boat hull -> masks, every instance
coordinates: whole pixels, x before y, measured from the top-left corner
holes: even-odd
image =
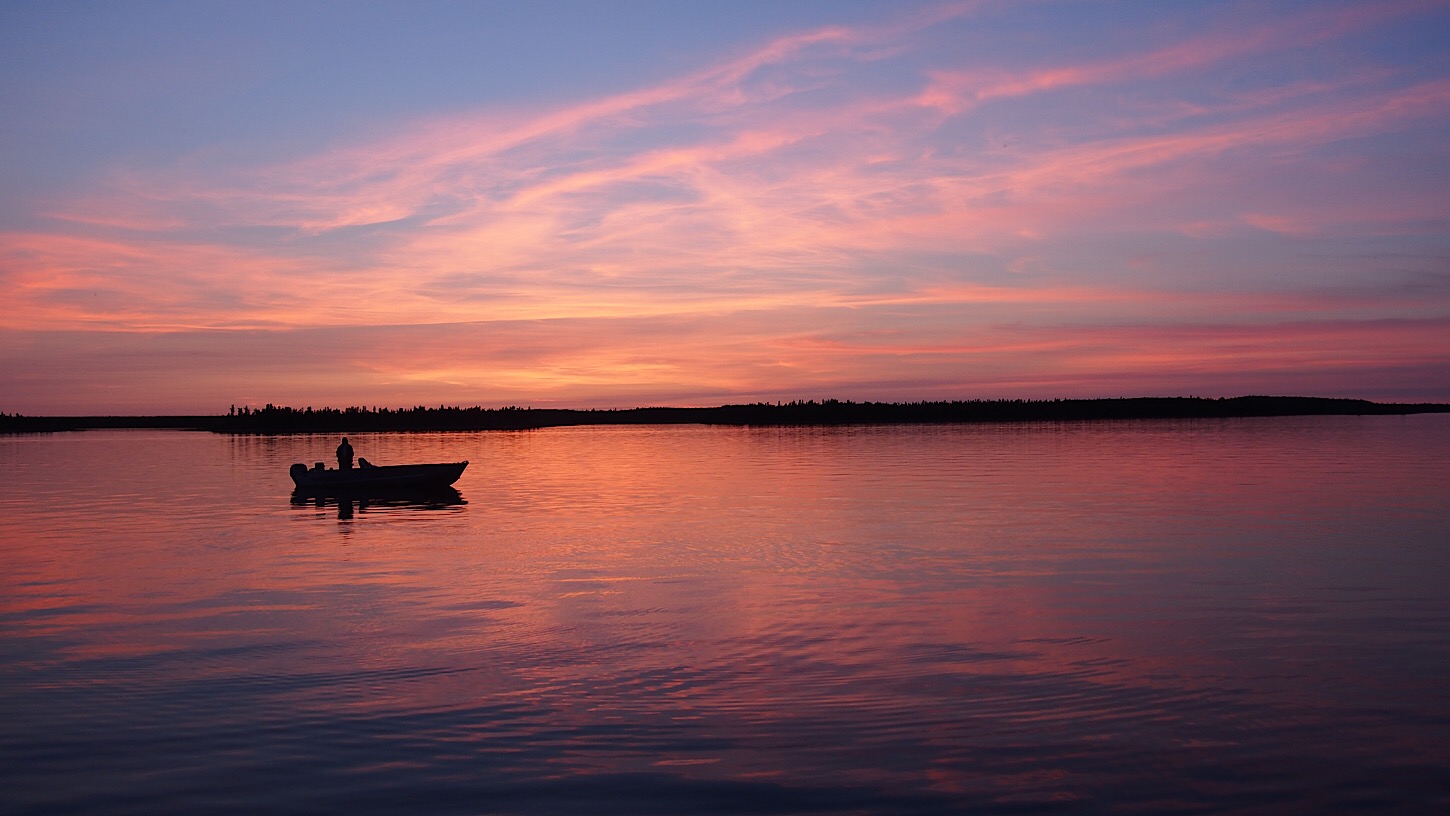
[[[298,493],[349,495],[374,495],[393,492],[437,490],[449,488],[461,475],[469,463],[465,462],[362,467],[345,470],[329,469],[309,469],[299,463],[292,466],[290,474]]]

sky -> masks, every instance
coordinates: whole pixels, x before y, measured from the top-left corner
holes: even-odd
[[[57,2],[0,3],[0,412],[49,415],[226,413],[232,405],[633,407],[833,398],[874,401],[1275,394],[1450,402],[1450,1],[1164,2],[672,2]]]

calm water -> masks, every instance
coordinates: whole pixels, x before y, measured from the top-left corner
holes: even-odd
[[[353,436],[356,451],[377,464],[471,459],[455,500],[422,505],[292,502],[287,466],[330,458],[336,437],[235,438],[197,433],[125,431],[0,438],[0,805],[4,813],[593,813],[1446,812],[1450,787],[1450,416],[844,429],[578,428],[527,432]]]

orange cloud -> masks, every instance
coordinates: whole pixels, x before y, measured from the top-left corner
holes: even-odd
[[[1230,377],[1236,359],[1242,372],[1391,367],[1396,349],[1413,365],[1435,366],[1437,357],[1412,336],[1438,339],[1450,297],[1422,250],[1389,279],[1374,265],[1331,279],[1313,253],[1345,253],[1343,242],[1436,229],[1450,213],[1437,187],[1398,180],[1328,155],[1348,143],[1438,133],[1450,108],[1450,81],[1370,65],[1245,91],[1213,72],[1226,65],[1338,40],[1378,21],[1415,12],[1413,3],[1311,11],[1248,30],[1212,32],[1074,64],[1041,58],[1013,69],[983,69],[959,49],[929,49],[926,41],[995,7],[969,3],[938,7],[875,28],[830,26],[779,39],[663,83],[575,104],[472,112],[399,125],[387,135],[272,164],[232,166],[213,152],[151,170],[121,169],[81,199],[54,204],[40,227],[0,235],[0,290],[13,360],[37,333],[97,330],[143,334],[140,345],[175,354],[164,333],[226,345],[212,331],[266,346],[258,329],[324,346],[338,375],[271,363],[236,379],[259,391],[268,373],[290,386],[370,390],[377,401],[414,392],[452,401],[525,401],[530,394],[604,402],[663,394],[698,402],[723,394],[793,395],[789,387],[851,389],[1085,388],[1090,377]],[[1355,199],[1282,188],[1288,179],[1387,191],[1370,213]],[[1188,74],[1206,85],[1191,105],[1155,81]],[[1349,357],[1348,337],[1385,338],[1384,353]],[[1288,325],[1326,327],[1317,347]],[[1053,106],[1022,111],[1051,91]],[[1245,242],[1274,239],[1276,255]]]

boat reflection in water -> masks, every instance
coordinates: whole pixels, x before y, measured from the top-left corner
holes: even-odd
[[[310,469],[300,463],[292,465],[289,473],[295,485],[292,501],[294,505],[323,507],[338,506],[338,519],[353,518],[355,505],[361,513],[371,508],[436,509],[459,506],[465,503],[458,491],[451,486],[460,476],[469,462],[380,466],[372,466],[362,459],[363,467],[344,469],[325,469],[321,462]]]
[[[381,510],[439,510],[462,507],[468,503],[457,490],[451,487],[444,488],[377,490],[369,491],[363,494],[330,494],[314,492],[295,491],[290,498],[292,506],[298,508],[310,507],[320,510],[336,507],[338,520],[353,519],[355,514]]]

